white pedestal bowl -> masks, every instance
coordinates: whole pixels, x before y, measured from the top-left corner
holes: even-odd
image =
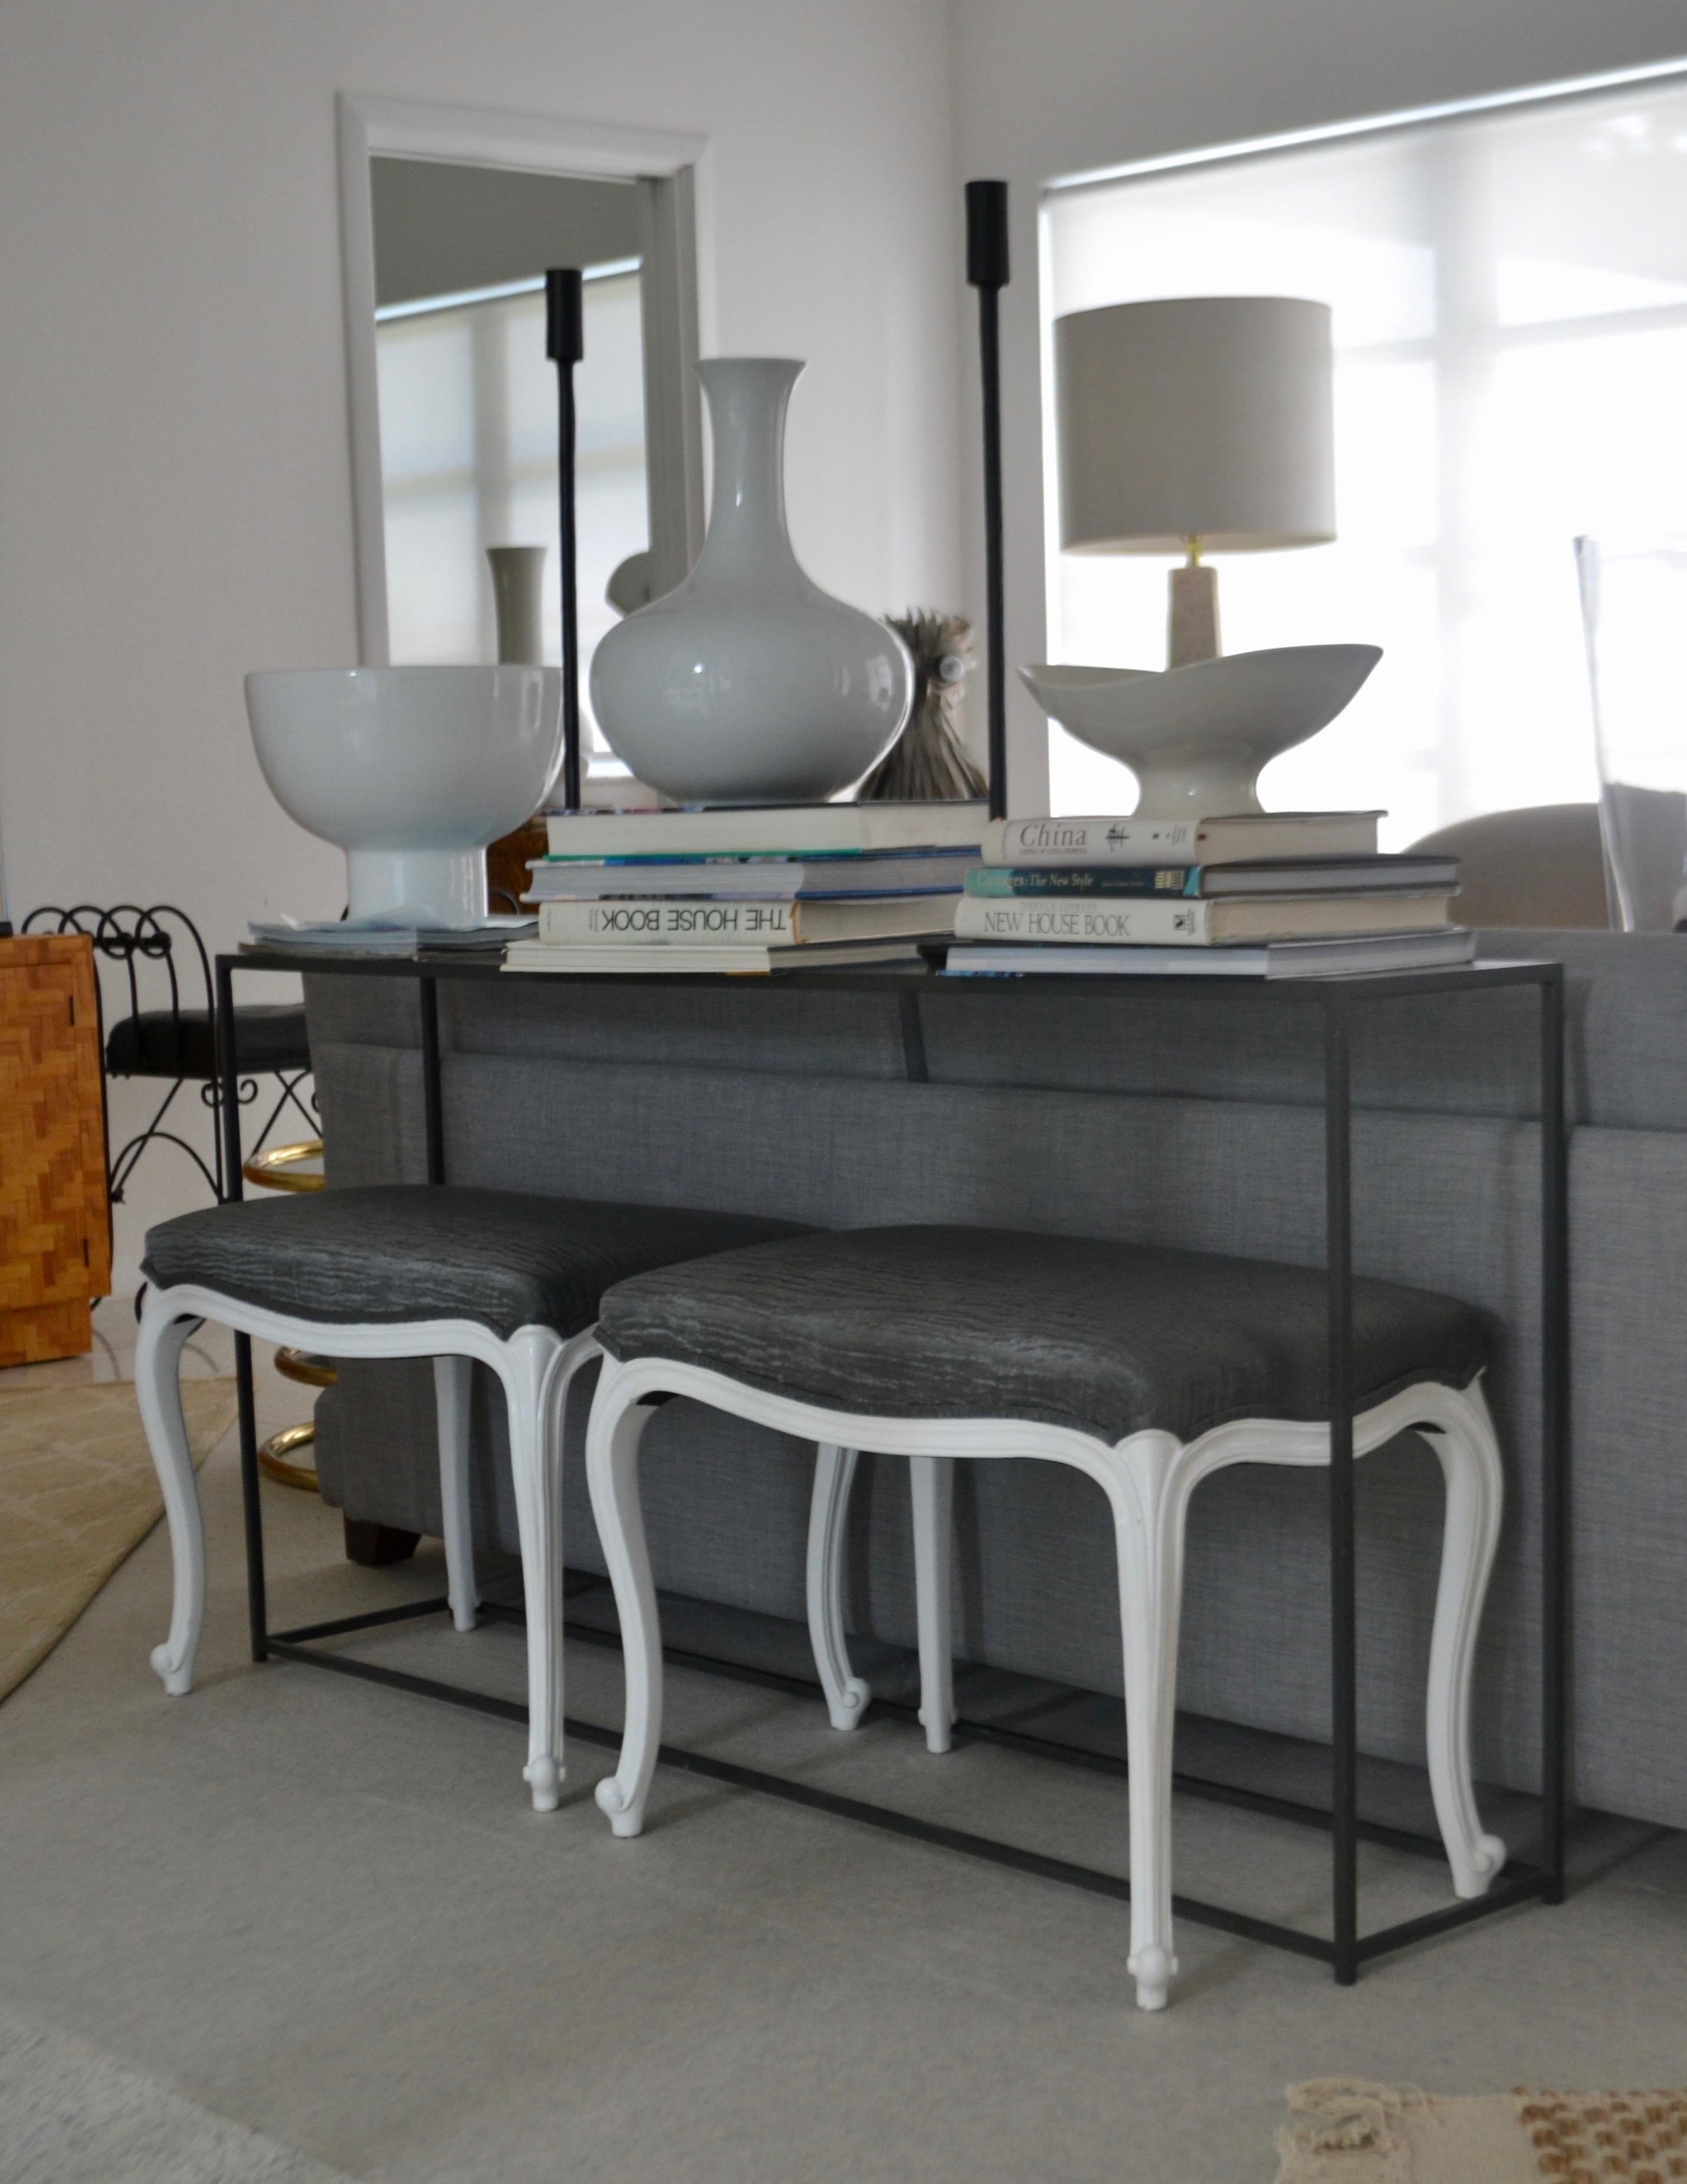
[[[1038,664],[1019,668],[1022,680],[1046,712],[1080,741],[1130,767],[1140,783],[1139,816],[1184,819],[1260,811],[1256,780],[1267,762],[1323,729],[1350,703],[1383,655],[1373,644],[1344,644],[1281,648],[1227,655],[1161,671]]]
[[[557,669],[505,665],[275,671],[246,677],[247,705],[257,756],[267,783],[287,814],[309,832],[341,847],[347,855],[351,917],[403,914],[429,922],[465,928],[486,918],[485,847],[525,822],[538,805],[556,770],[561,740],[561,680]]]

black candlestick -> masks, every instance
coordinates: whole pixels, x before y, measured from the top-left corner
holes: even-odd
[[[546,354],[557,367],[559,387],[559,445],[560,547],[564,747],[563,787],[565,809],[576,811],[581,806],[581,775],[576,509],[576,418],[573,369],[584,354],[582,275],[576,268],[553,268],[546,273]]]
[[[987,671],[988,810],[991,818],[1005,817],[1007,802],[1005,616],[999,319],[999,291],[1009,282],[1007,182],[999,180],[975,180],[966,184],[968,283],[978,290],[987,590]]]

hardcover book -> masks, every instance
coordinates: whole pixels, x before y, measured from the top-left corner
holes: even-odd
[[[990,822],[983,832],[983,862],[993,866],[1194,865],[1295,856],[1375,855],[1379,811],[1255,814],[1166,820],[1101,816],[1042,817]]]
[[[769,856],[651,858],[608,861],[543,860],[532,863],[526,902],[622,896],[688,896],[708,899],[825,899],[957,892],[977,852],[965,848],[891,853],[856,853],[807,859]]]
[[[627,900],[545,902],[539,911],[538,939],[551,946],[582,944],[596,947],[671,944],[790,948],[810,944],[942,934],[949,931],[957,894],[828,901],[721,901]]]
[[[1451,891],[1459,884],[1457,858],[1396,855],[1370,857],[1262,860],[1219,865],[1033,866],[976,866],[965,875],[966,894],[991,898],[1076,895],[1222,897],[1318,894]]]
[[[958,939],[1083,945],[1147,944],[1200,947],[1242,941],[1432,929],[1446,926],[1450,898],[1445,893],[1406,894],[1389,893],[1373,896],[1342,895],[1211,900],[1175,898],[1166,900],[995,900],[966,894],[955,911],[954,930]]]
[[[678,810],[547,814],[547,838],[551,855],[588,857],[654,854],[777,852],[797,855],[856,850],[946,847],[977,849],[987,822],[987,806],[981,801],[867,801],[863,803],[695,807]]]
[[[1341,937],[1206,949],[1155,946],[1112,947],[969,944],[952,946],[948,952],[944,976],[997,977],[1040,974],[1120,977],[1206,976],[1277,978],[1348,976],[1447,968],[1473,959],[1475,935],[1462,928],[1446,928],[1430,933]]]

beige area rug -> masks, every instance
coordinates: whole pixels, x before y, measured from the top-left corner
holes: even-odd
[[[1318,2081],[1288,2088],[1289,2120],[1278,2134],[1279,2184],[1671,2184],[1687,2176],[1687,2092],[1594,2093],[1517,2091],[1507,2095],[1444,2098],[1409,2088],[1346,2081]]]
[[[31,2021],[0,2004],[0,2176],[9,2184],[354,2184],[346,2175],[199,2106],[159,2079],[125,2066],[80,2039]]]
[[[130,1383],[0,1391],[0,1699],[3,1699],[48,1653],[162,1513],[163,1503]],[[198,1463],[226,1430],[235,1416],[235,1382],[219,1378],[184,1379],[181,1385],[190,1440]]]

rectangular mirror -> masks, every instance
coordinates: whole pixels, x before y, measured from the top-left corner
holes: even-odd
[[[430,162],[377,159],[371,163],[376,291],[376,319],[389,653],[393,663],[467,663],[498,657],[487,548],[509,544],[546,547],[542,622],[546,660],[560,660],[556,370],[545,356],[544,268],[576,266],[583,273],[585,357],[576,370],[579,632],[582,667],[612,617],[604,591],[615,568],[649,546],[637,184],[537,176]]]
[[[578,611],[585,754],[601,767],[613,764],[591,718],[587,677],[593,648],[616,617],[604,594],[613,572],[639,555],[632,582],[654,597],[682,579],[701,543],[702,481],[694,205],[694,142],[344,98],[341,103],[342,224],[345,245],[361,658],[367,663],[469,663],[498,657],[487,547],[545,547],[542,623],[544,660],[560,660],[556,370],[545,354],[544,271],[569,265],[582,272],[586,355],[576,371]]]

